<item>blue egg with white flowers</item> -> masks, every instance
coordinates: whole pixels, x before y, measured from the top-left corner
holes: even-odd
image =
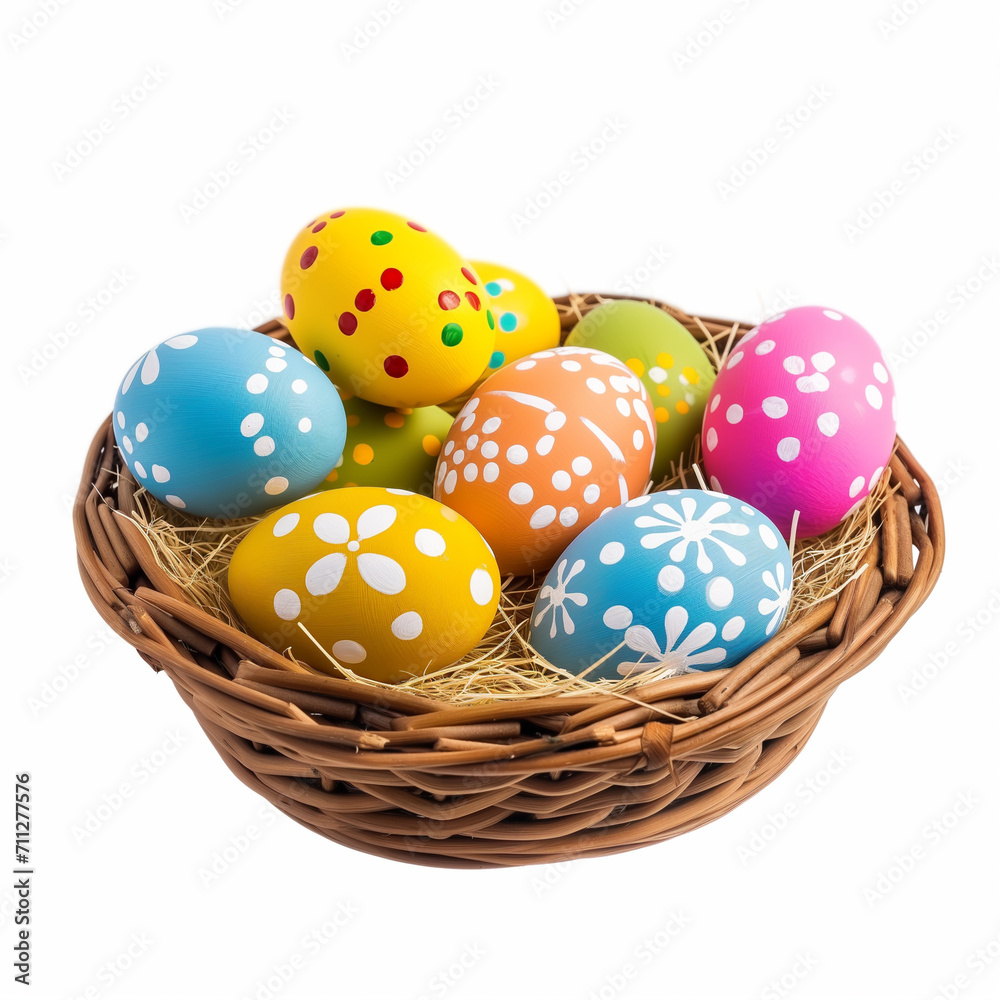
[[[792,563],[788,547],[774,523],[763,513],[738,499],[713,491],[673,489],[638,497],[603,514],[576,537],[549,572],[537,596],[530,620],[530,641],[535,650],[555,666],[590,679],[618,679],[652,671],[658,676],[734,666],[775,634],[785,617],[791,594]]]
[[[161,502],[192,515],[215,518],[232,518],[258,514],[313,492],[340,460],[346,437],[346,415],[337,389],[322,371],[295,348],[255,331],[233,328],[206,328],[168,338],[142,355],[128,371],[119,387],[111,419],[120,455],[136,480]]]

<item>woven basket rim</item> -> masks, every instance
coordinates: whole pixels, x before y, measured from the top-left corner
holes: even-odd
[[[234,775],[300,823],[343,845],[397,860],[448,867],[503,867],[630,850],[695,828],[727,812],[779,775],[805,744],[834,689],[873,660],[927,597],[940,575],[944,556],[944,521],[935,485],[898,437],[889,473],[898,489],[881,504],[879,532],[862,562],[867,568],[838,595],[822,601],[741,663],[727,669],[668,678],[628,692],[645,703],[685,711],[688,721],[670,722],[616,695],[600,692],[459,705],[321,674],[294,662],[193,605],[158,565],[144,536],[127,514],[137,485],[117,457],[110,413],[91,442],[72,512],[79,568],[86,593],[104,620],[154,668],[167,674]],[[565,328],[600,301],[625,298],[653,303],[675,317],[698,338],[749,331],[751,324],[689,315],[676,307],[642,296],[592,293],[555,298]],[[288,336],[280,320],[256,328],[272,336]]]

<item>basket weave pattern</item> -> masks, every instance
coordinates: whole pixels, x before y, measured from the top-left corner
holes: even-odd
[[[836,687],[874,660],[932,589],[941,571],[945,543],[940,502],[928,476],[899,439],[891,464],[893,491],[879,508],[880,527],[863,560],[867,569],[838,594],[821,601],[735,667],[660,680],[631,690],[627,698],[600,692],[459,706],[321,674],[281,655],[195,606],[157,563],[147,539],[128,515],[138,486],[117,455],[110,415],[91,443],[73,513],[80,572],[88,595],[103,619],[156,670],[166,673],[227,765],[240,780],[303,825],[341,844],[386,858],[442,867],[481,868],[533,864],[627,851],[684,833],[725,814],[778,776],[800,752]],[[734,323],[694,317],[657,302],[699,339],[731,329]],[[556,299],[567,331],[600,296]],[[287,342],[287,329],[274,320],[259,330]]]

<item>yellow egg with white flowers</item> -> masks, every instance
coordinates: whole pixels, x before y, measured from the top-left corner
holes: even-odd
[[[474,649],[493,623],[500,596],[500,576],[492,550],[472,524],[453,510],[432,499],[403,490],[372,487],[326,490],[286,505],[261,519],[236,546],[228,571],[228,589],[235,608],[251,632],[275,650],[284,651],[322,671],[337,675],[339,664],[375,681],[394,682],[448,665]]]

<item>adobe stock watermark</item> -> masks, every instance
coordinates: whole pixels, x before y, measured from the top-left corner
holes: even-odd
[[[893,3],[892,7],[877,21],[876,25],[883,40],[890,39],[909,23],[914,16],[921,12],[932,0],[900,0],[900,2]]]
[[[348,39],[341,40],[340,51],[348,63],[361,54],[389,27],[404,9],[404,7],[413,7],[413,0],[409,0],[404,4],[403,0],[389,0],[385,4],[370,10],[364,21],[360,22],[355,26]]]
[[[213,0],[212,5],[212,9],[220,21],[225,19],[243,7],[245,0]]]
[[[73,994],[73,1000],[98,1000],[119,983],[147,954],[153,947],[154,943],[148,932],[135,932],[124,946],[110,958],[103,962],[98,968],[87,985]]]
[[[15,30],[8,31],[8,41],[15,54],[19,53],[44,31],[50,24],[73,0],[40,0],[29,14],[22,16]]]
[[[108,626],[104,626],[86,638],[82,647],[72,658],[58,665],[27,700],[27,705],[35,719],[58,701],[94,663],[95,659],[110,647],[117,644],[117,636]]]
[[[236,328],[247,329],[253,329],[274,318],[283,318],[283,304],[280,290],[275,288],[267,295],[253,299],[247,311],[233,317],[232,326]]]
[[[946,982],[937,984],[934,993],[928,1000],[957,1000],[973,987],[982,976],[1000,963],[1000,931],[993,933],[988,939],[967,954],[961,966]]]
[[[808,951],[800,951],[794,957],[791,963],[785,971],[771,980],[758,994],[761,1000],[779,1000],[792,994],[805,978],[811,974],[819,965],[819,961]]]
[[[628,124],[618,115],[605,118],[603,126],[599,132],[589,140],[583,142],[572,152],[566,165],[542,182],[540,186],[534,193],[527,196],[520,210],[512,213],[511,218],[516,233],[520,233],[539,219],[575,182],[583,174],[615,144],[628,128]]]
[[[855,209],[853,221],[844,223],[842,229],[848,241],[852,245],[869,231],[894,208],[910,189],[932,169],[960,138],[958,131],[952,126],[945,126],[937,129],[934,137],[917,151],[906,158],[896,174],[887,182],[876,189],[870,199]]]
[[[77,846],[82,846],[103,830],[112,819],[118,814],[128,801],[132,800],[148,783],[188,742],[187,735],[178,730],[170,730],[165,737],[154,749],[137,760],[112,790],[104,794],[100,802],[90,808],[73,826],[71,830]]]
[[[703,19],[700,27],[685,37],[682,47],[674,51],[673,56],[674,64],[679,72],[683,72],[692,65],[728,30],[751,5],[754,0],[733,0],[733,2],[724,6],[714,15]]]
[[[168,77],[167,71],[158,65],[144,67],[143,75],[138,81],[118,94],[104,113],[94,122],[83,128],[79,136],[67,144],[60,159],[55,159],[50,163],[56,179],[62,181],[71,174],[101,147],[110,136],[140,108]]]
[[[442,997],[462,982],[468,975],[487,955],[487,949],[482,945],[476,942],[465,945],[461,952],[446,966],[435,972],[426,982],[426,991],[418,996],[418,1000],[428,1000],[432,997]]]
[[[110,276],[93,292],[80,301],[73,312],[74,317],[36,344],[30,355],[22,359],[16,370],[22,384],[27,385],[47,370],[54,361],[118,299],[134,280],[132,272],[123,267],[113,269]]]
[[[274,964],[247,990],[240,994],[240,1000],[271,1000],[280,995],[285,988],[308,963],[323,953],[360,914],[360,908],[351,901],[339,901],[322,921],[307,931],[292,950],[283,958]]]
[[[614,282],[613,291],[621,295],[636,295],[647,287],[653,276],[665,265],[670,261],[672,255],[659,245],[649,248],[643,261]]]
[[[254,844],[261,840],[265,832],[274,826],[278,818],[278,813],[269,803],[259,808],[253,820],[244,825],[238,832],[229,836],[225,844],[219,845],[198,869],[197,874],[203,888],[207,888],[217,883],[237,864],[244,858]]]
[[[815,801],[855,759],[845,750],[841,749],[832,752],[823,766],[798,783],[793,792],[793,796],[779,808],[768,812],[763,822],[754,828],[745,842],[738,845],[736,855],[744,865],[758,857],[800,816],[805,808]]]
[[[870,910],[886,898],[922,864],[962,823],[980,803],[979,794],[971,791],[962,791],[949,807],[924,826],[911,844],[900,852],[894,854],[891,860],[861,892]]]
[[[930,686],[932,682],[952,666],[983,634],[994,626],[1000,613],[1000,585],[992,589],[987,600],[966,616],[955,628],[951,637],[938,648],[930,650],[919,665],[912,669],[906,681],[896,686],[897,695],[904,707],[909,705]]]
[[[724,179],[716,180],[716,190],[723,202],[735,195],[757,174],[833,99],[833,93],[826,84],[813,85],[805,98],[775,121],[772,131],[762,139],[746,147],[741,159],[732,165]]]
[[[886,353],[886,358],[892,373],[897,373],[913,360],[975,299],[984,291],[997,287],[993,282],[1000,271],[1000,256],[996,252],[983,255],[965,277],[946,292],[940,305],[925,319],[899,341],[894,348]]]
[[[628,989],[634,979],[639,977],[642,970],[664,954],[676,938],[693,922],[691,917],[682,911],[672,909],[662,923],[649,933],[633,948],[628,957],[610,972],[605,975],[601,983],[587,993],[586,1000],[613,1000]]]
[[[383,171],[383,178],[389,190],[393,191],[408,180],[471,119],[476,115],[501,87],[501,83],[491,74],[479,76],[474,86],[445,110],[439,122],[413,142],[407,150],[400,155],[394,169]]]
[[[245,136],[222,165],[210,171],[207,179],[193,188],[188,199],[177,206],[181,218],[187,225],[197,218],[216,201],[243,172],[245,168],[256,161],[295,120],[295,115],[284,106],[272,108],[270,115],[266,122]]]
[[[590,2],[590,0],[560,0],[560,2],[545,9],[545,19],[550,28],[554,29],[562,26],[573,17],[580,10]]]

